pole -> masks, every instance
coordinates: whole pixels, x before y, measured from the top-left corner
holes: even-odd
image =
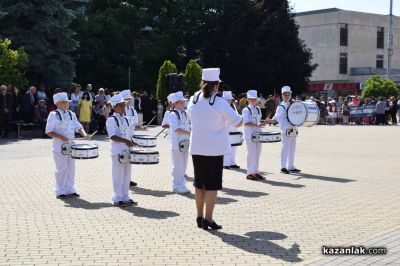
[[[129,66],[128,71],[128,87],[130,91],[131,89],[131,69]]]
[[[393,41],[392,24],[392,16],[393,18],[392,12],[393,4],[393,0],[390,0],[390,10],[388,26],[388,53],[387,72],[387,78],[390,79],[391,77],[391,63],[393,51],[392,48]]]

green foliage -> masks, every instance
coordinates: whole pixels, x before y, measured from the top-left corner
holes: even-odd
[[[15,47],[19,47],[23,46],[26,52],[29,56],[29,66],[27,73],[29,78],[32,83],[41,83],[47,86],[56,87],[54,86],[69,87],[75,76],[75,64],[72,55],[78,46],[78,42],[74,38],[74,32],[68,27],[75,17],[75,13],[70,7],[75,6],[81,0],[50,0],[52,1],[36,0],[17,1],[9,0],[0,0],[0,13],[3,14],[0,18],[0,37],[6,37],[11,39]]]
[[[391,80],[386,78],[382,79],[378,76],[371,76],[366,82],[364,88],[362,92],[362,98],[367,98],[365,97],[371,98],[396,96],[396,98],[399,94],[399,91],[396,86],[394,82]]]
[[[27,80],[25,79],[23,71],[26,67],[28,63],[28,57],[23,48],[21,47],[17,50],[13,50],[9,48],[12,42],[8,39],[2,40],[0,38],[0,82],[3,84],[12,84],[21,87],[27,85]]]
[[[161,101],[164,102],[166,101],[168,91],[167,87],[165,83],[165,75],[169,74],[170,73],[177,73],[177,69],[175,64],[173,64],[170,60],[166,60],[160,68],[159,71],[157,83],[156,98]]]
[[[202,71],[202,69],[198,63],[194,60],[190,60],[186,66],[185,73],[185,91],[191,94],[192,94],[198,90],[199,90],[199,85],[201,81]]]

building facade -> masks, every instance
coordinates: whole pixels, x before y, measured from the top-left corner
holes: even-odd
[[[386,76],[387,72],[388,46],[388,22],[389,16],[350,11],[334,8],[328,9],[297,13],[296,20],[299,26],[299,37],[313,53],[313,64],[318,64],[317,68],[313,73],[309,87],[311,92],[325,93],[329,95],[353,93],[362,88],[366,80],[373,75]],[[391,77],[396,83],[400,83],[400,17],[393,16],[393,48]]]

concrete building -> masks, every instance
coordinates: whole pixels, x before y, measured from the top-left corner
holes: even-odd
[[[319,65],[312,75],[309,89],[313,92],[324,92],[329,95],[355,93],[356,89],[361,89],[368,78],[373,75],[386,76],[387,71],[388,19],[388,15],[373,14],[343,10],[335,8],[321,10],[297,13],[296,20],[299,26],[299,36],[312,51],[313,55],[312,63],[315,63]],[[398,83],[400,83],[400,18],[393,15],[393,37],[392,78]]]

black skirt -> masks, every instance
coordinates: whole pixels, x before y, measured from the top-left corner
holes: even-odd
[[[223,161],[224,156],[212,156],[192,155],[192,159],[194,168],[194,182],[193,184],[196,188],[208,190],[221,190],[222,188]]]

